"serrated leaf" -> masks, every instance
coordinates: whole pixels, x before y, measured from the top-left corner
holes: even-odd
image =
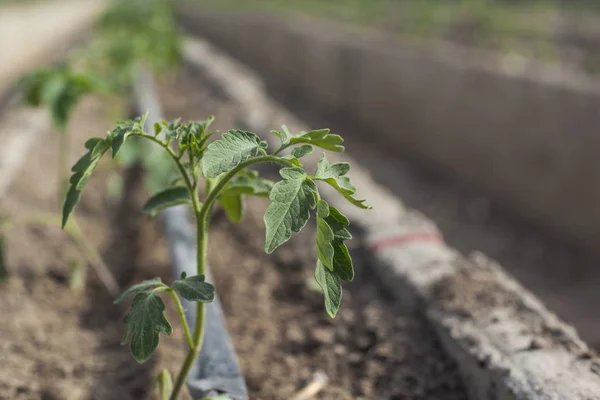
[[[256,134],[240,130],[231,130],[222,135],[221,139],[215,141],[208,145],[202,161],[202,168],[204,176],[209,178],[216,177],[221,174],[230,170],[238,165],[243,161],[253,156],[257,155],[260,148],[265,148],[266,146]]]
[[[346,282],[351,282],[354,278],[354,270],[352,260],[347,247],[341,240],[335,240],[331,243],[334,249],[333,266],[333,272],[341,279]]]
[[[315,272],[315,279],[323,291],[324,297],[325,308],[330,317],[334,318],[341,304],[342,296],[342,286],[340,278],[333,272],[328,269],[319,261],[317,261]]]
[[[109,133],[109,137],[112,143],[112,155],[113,159],[116,157],[129,136],[133,134],[142,134],[145,121],[149,113],[145,113],[144,115],[133,120],[124,121],[119,123],[115,129]]]
[[[317,215],[317,230],[316,234],[317,254],[318,258],[324,266],[326,266],[329,270],[333,271],[334,267],[333,268],[334,249],[332,245],[334,238],[334,234],[330,227],[325,220],[321,216]]]
[[[192,202],[189,191],[186,186],[175,186],[162,191],[152,196],[143,207],[143,212],[147,213],[151,215],[156,215],[167,208],[183,204],[191,204]]]
[[[341,145],[344,141],[340,135],[335,134],[331,134],[329,129],[320,129],[306,132],[296,137],[291,138],[289,142],[292,144],[297,144],[304,143],[320,147],[326,150],[337,152],[343,152],[345,147]]]
[[[334,234],[335,239],[340,240],[348,240],[352,239],[352,235],[345,227],[349,225],[349,219],[340,212],[336,208],[329,206],[329,215],[325,219],[331,228]]]
[[[264,220],[266,228],[265,251],[270,254],[278,247],[290,239],[292,233],[300,231],[306,224],[310,216],[310,211],[316,207],[316,196],[318,192],[317,186],[306,174],[302,168],[295,167],[293,168],[284,168],[280,170],[280,174],[283,180],[274,185],[269,196],[271,203],[267,209],[264,216]]]
[[[140,283],[134,285],[129,288],[121,294],[118,298],[114,300],[114,304],[118,304],[128,297],[137,295],[139,293],[147,291],[156,287],[163,284],[161,278],[157,277],[149,280],[146,280]]]
[[[352,204],[363,209],[370,209],[371,207],[365,204],[365,200],[357,200],[354,196],[356,190],[354,186],[350,183],[350,179],[345,175],[349,170],[350,167],[348,163],[338,163],[330,164],[324,154],[323,158],[319,161],[315,175],[313,177],[314,179],[323,181],[327,183],[337,190],[341,194]]]
[[[169,322],[164,315],[165,306],[161,298],[155,294],[146,292],[137,293],[132,303],[131,309],[123,321],[127,325],[126,332],[122,345],[130,341],[130,350],[134,358],[138,363],[142,363],[148,360],[158,345],[160,333],[172,335],[172,328]]]
[[[215,295],[214,291],[214,286],[205,281],[204,275],[195,275],[197,276],[187,277],[181,280],[177,280],[172,283],[171,288],[184,298],[191,301],[206,303],[214,301]]]
[[[300,158],[309,154],[313,152],[314,148],[310,145],[306,144],[295,148],[293,150],[291,153],[293,157],[298,158]]]
[[[239,223],[243,218],[243,202],[241,194],[233,194],[231,195],[227,195],[221,196],[218,200],[225,212],[229,220],[233,223]]]
[[[282,145],[287,145],[290,141],[290,140],[293,136],[289,131],[287,127],[288,126],[283,125],[281,131],[274,131],[276,130],[271,131],[271,133],[277,136],[280,140]]]
[[[350,223],[350,222],[346,216],[340,212],[337,208],[330,206],[329,207],[329,212],[332,218],[342,225],[347,227]]]
[[[110,147],[110,140],[107,139],[96,141],[94,147],[83,156],[77,162],[72,168],[73,175],[70,177],[69,186],[63,206],[62,225],[63,229],[66,224],[70,214],[80,199],[83,190],[90,176],[97,166],[99,161],[102,156]]]

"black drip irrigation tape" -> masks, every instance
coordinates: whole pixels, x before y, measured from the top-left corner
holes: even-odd
[[[199,399],[220,394],[224,394],[235,400],[248,400],[248,394],[245,382],[228,332],[224,323],[223,313],[217,297],[214,302],[207,304],[204,340],[200,354],[193,366],[187,381],[188,388],[194,399]],[[168,240],[170,253],[173,266],[173,279],[178,279],[184,271],[189,276],[196,275],[196,244],[194,238],[194,231],[190,223],[188,210],[184,205],[165,209],[160,216],[164,231]],[[153,123],[161,121],[162,112],[153,83],[152,77],[145,69],[138,74],[135,84],[135,97],[136,107],[140,113],[149,112],[146,129],[152,131]],[[194,327],[196,304],[182,299],[183,306],[186,311],[186,317],[190,326]],[[207,281],[213,280],[207,270]]]

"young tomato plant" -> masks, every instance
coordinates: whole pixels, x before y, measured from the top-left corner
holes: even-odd
[[[108,88],[103,80],[91,74],[82,73],[73,71],[67,63],[56,67],[46,68],[37,70],[23,77],[20,83],[23,93],[25,103],[35,107],[44,106],[48,109],[54,126],[59,136],[58,156],[59,160],[57,172],[58,172],[57,194],[61,201],[68,187],[70,138],[68,133],[67,126],[73,110],[85,94],[103,92]],[[73,218],[66,230],[85,260],[94,267],[98,275],[111,294],[118,293],[119,287],[115,279],[98,254],[83,233]],[[55,225],[60,226],[60,215],[44,214],[30,216],[21,221],[6,221],[0,225],[0,234],[16,225]],[[72,262],[71,281],[72,287],[78,289],[82,288],[83,264],[79,262]]]
[[[274,133],[281,139],[281,147],[269,154],[267,143],[253,133],[240,130],[230,130],[208,145],[208,140],[214,133],[207,130],[214,118],[201,122],[154,124],[154,133],[145,133],[144,128],[146,116],[122,122],[104,138],[92,138],[86,144],[87,153],[72,167],[73,173],[63,209],[63,226],[67,223],[69,216],[75,207],[88,180],[104,154],[111,151],[114,158],[128,139],[138,137],[154,142],[168,154],[179,172],[179,178],[175,183],[151,197],[143,208],[146,213],[155,214],[168,207],[184,204],[192,206],[197,228],[197,276],[184,276],[168,285],[157,278],[134,285],[115,300],[116,304],[128,297],[133,297],[131,308],[124,321],[128,327],[124,343],[128,341],[132,355],[139,362],[146,362],[158,345],[160,333],[171,335],[173,329],[164,314],[165,306],[159,294],[163,293],[170,296],[178,310],[189,351],[170,393],[162,393],[163,398],[177,399],[202,344],[204,328],[205,304],[214,300],[214,287],[205,280],[209,222],[213,208],[218,203],[224,207],[229,217],[235,222],[241,221],[243,196],[268,197],[271,202],[264,215],[266,230],[265,251],[270,254],[303,228],[315,209],[317,227],[316,248],[318,258],[314,277],[324,293],[326,311],[332,318],[337,314],[342,298],[342,282],[351,282],[354,277],[352,261],[344,241],[351,238],[348,218],[320,197],[317,182],[321,181],[332,186],[351,203],[360,208],[369,208],[364,201],[355,198],[355,189],[346,175],[350,168],[347,163],[330,163],[324,155],[314,173],[306,172],[299,159],[312,152],[314,147],[336,152],[344,151],[342,138],[326,129],[310,131],[294,136],[285,128]],[[281,180],[275,183],[260,177],[248,167],[263,163],[271,163],[280,166]],[[179,296],[197,303],[195,327],[188,326]],[[202,178],[205,186],[204,199],[200,199],[199,186]],[[285,148],[294,148],[289,156],[279,156]]]
[[[101,92],[107,90],[104,82],[94,75],[75,72],[67,64],[56,67],[39,69],[23,77],[20,83],[24,96],[24,100],[27,104],[35,107],[44,106],[48,108],[55,128],[60,138],[59,142],[58,191],[59,198],[63,197],[67,186],[68,170],[69,162],[68,158],[70,139],[67,129],[67,125],[73,110],[83,96],[92,92]]]

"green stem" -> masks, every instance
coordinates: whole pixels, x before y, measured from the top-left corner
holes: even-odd
[[[208,238],[208,223],[213,205],[217,198],[219,193],[226,185],[237,173],[254,164],[271,162],[281,164],[287,167],[296,167],[291,161],[277,157],[269,155],[246,160],[230,171],[213,187],[202,206],[200,202],[197,191],[188,183],[195,213],[197,229],[197,275],[206,275],[206,261]],[[206,304],[198,302],[196,310],[196,317],[193,338],[193,346],[190,347],[176,380],[170,400],[176,400],[184,385],[191,368],[201,349],[204,335],[204,328]]]
[[[291,143],[287,143],[289,144],[283,145],[272,154],[272,156],[276,156],[284,150],[293,145]]]
[[[186,319],[184,310],[181,301],[173,289],[166,290],[173,300],[176,306],[180,320],[184,330],[185,338],[189,348],[194,347],[194,343],[192,337],[189,326]]]
[[[59,197],[58,202],[60,205],[65,197],[68,186],[69,174],[70,167],[69,160],[70,141],[70,137],[66,129],[59,133],[60,138],[59,143],[59,155],[57,193]]]
[[[188,174],[179,157],[175,153],[171,147],[166,143],[155,137],[154,136],[142,133],[142,134],[137,133],[130,136],[138,136],[143,137],[152,141],[158,144],[166,150],[173,160],[177,166],[183,178],[188,189],[191,193],[195,191],[193,183],[190,179]]]

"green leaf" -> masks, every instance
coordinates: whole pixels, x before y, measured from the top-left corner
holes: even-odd
[[[317,213],[321,218],[325,218],[328,217],[330,212],[328,203],[324,200],[320,199],[317,204]]]
[[[214,286],[205,281],[204,275],[195,275],[197,276],[187,277],[181,280],[177,280],[172,283],[171,288],[184,298],[190,301],[209,303],[215,299]]]
[[[169,400],[173,391],[173,382],[172,377],[170,373],[166,368],[157,375],[156,380],[156,387],[160,400]]]
[[[349,225],[349,220],[340,212],[336,208],[329,206],[329,215],[325,219],[328,224],[331,228],[334,234],[335,240],[348,240],[352,239],[352,235],[345,227]]]
[[[143,207],[143,212],[147,213],[151,215],[156,215],[167,208],[183,204],[191,204],[192,202],[189,191],[186,186],[175,186],[162,191],[152,196]]]
[[[86,144],[90,145],[94,143],[94,147],[89,150],[84,156],[80,158],[72,168],[73,174],[69,181],[69,186],[63,207],[62,224],[63,229],[68,220],[70,214],[80,199],[83,190],[89,178],[96,167],[101,157],[110,147],[111,141],[107,139],[101,140],[88,141]]]
[[[271,131],[271,133],[277,136],[281,141],[282,145],[287,145],[290,141],[293,136],[289,131],[287,127],[288,126],[283,125],[281,131]]]
[[[203,173],[205,177],[212,178],[230,170],[249,158],[257,155],[260,148],[266,148],[266,144],[254,133],[238,130],[231,130],[221,136],[223,137],[209,144],[203,158],[202,163]]]
[[[153,125],[154,132],[155,136],[159,135],[162,131],[162,127],[160,123],[156,122]]]
[[[299,167],[303,166],[302,165],[298,159],[294,156],[291,154],[289,154],[282,157],[284,159],[286,159],[290,161],[295,165]]]
[[[298,232],[304,227],[310,216],[310,211],[316,207],[316,198],[318,191],[316,184],[308,177],[302,168],[295,167],[293,168],[284,168],[280,170],[280,174],[283,180],[274,185],[269,196],[271,203],[267,209],[264,216],[264,220],[266,228],[265,251],[270,254],[278,247],[289,239],[293,232]]]
[[[84,147],[88,150],[93,150],[96,145],[100,142],[104,140],[103,138],[95,137],[89,139],[85,142]]]
[[[143,132],[145,121],[148,115],[148,111],[144,115],[133,120],[129,120],[121,122],[118,125],[113,131],[109,133],[109,137],[112,143],[112,155],[113,159],[117,156],[120,150],[127,139],[130,135],[135,134],[142,134]]]
[[[344,146],[341,145],[344,141],[340,135],[335,134],[331,134],[329,129],[320,129],[306,132],[296,137],[291,138],[289,142],[292,144],[304,143],[314,145],[329,151],[340,152],[344,151]]]
[[[292,156],[296,158],[300,158],[313,152],[314,148],[310,145],[306,144],[293,149],[292,153],[291,151]]]
[[[136,294],[132,303],[131,309],[123,321],[127,326],[126,335],[122,343],[123,344],[130,340],[130,350],[134,358],[138,363],[142,363],[148,360],[158,345],[160,333],[172,335],[172,328],[169,322],[164,315],[165,306],[161,298],[155,294],[146,292]]]
[[[89,74],[81,74],[72,71],[68,65],[60,65],[56,67],[42,69],[29,74],[21,80],[21,87],[23,88],[25,101],[29,104],[35,106],[44,105],[48,107],[53,122],[55,126],[60,132],[64,131],[73,110],[83,95],[94,91],[99,92],[103,91],[106,86],[102,80]]]
[[[40,106],[42,102],[42,92],[44,84],[52,73],[52,69],[44,68],[32,72],[24,76],[19,82],[19,86],[22,90],[25,103],[35,107]]]
[[[363,209],[370,209],[371,207],[365,204],[365,200],[359,200],[354,197],[356,189],[350,182],[350,179],[344,175],[349,171],[350,167],[348,163],[339,163],[329,164],[325,154],[318,164],[316,174],[311,178],[318,180],[324,181],[333,187],[341,194],[352,204]]]
[[[354,273],[353,264],[347,246],[342,242],[347,239],[351,239],[351,235],[345,227],[349,224],[348,219],[338,210],[330,206],[323,200],[319,200],[317,211],[317,228],[316,243],[318,259],[321,264],[343,281],[350,282],[354,279]]]
[[[233,194],[231,195],[227,195],[221,196],[218,200],[225,212],[230,221],[234,223],[239,223],[243,218],[243,202],[241,194]]]
[[[223,191],[223,196],[246,195],[250,195],[260,197],[268,197],[271,190],[274,184],[273,182],[267,179],[259,177],[256,171],[247,170],[240,172],[235,178],[234,177]]]
[[[315,279],[321,288],[324,294],[325,309],[331,318],[334,318],[340,306],[342,298],[342,285],[339,277],[333,272],[328,269],[319,261],[317,261],[315,272]]]
[[[340,212],[337,208],[330,206],[329,207],[329,212],[332,218],[344,226],[349,226],[350,222],[347,217]]]
[[[332,245],[334,238],[334,234],[332,230],[325,220],[319,215],[317,215],[317,230],[316,234],[317,252],[318,258],[324,266],[326,266],[329,270],[333,271],[334,268],[333,263],[334,253],[334,249]]]
[[[331,243],[334,249],[333,268],[333,272],[341,279],[346,282],[351,282],[354,278],[354,270],[352,260],[347,247],[341,240],[335,240]]]
[[[134,285],[129,288],[121,294],[118,298],[114,300],[114,304],[118,304],[128,297],[137,295],[139,293],[147,291],[156,287],[157,286],[163,285],[161,278],[157,277],[149,280],[146,280],[140,283]]]

